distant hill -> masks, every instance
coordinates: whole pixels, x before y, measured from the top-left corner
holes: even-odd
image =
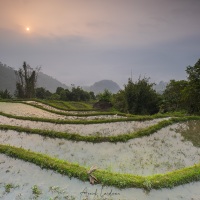
[[[4,90],[6,89],[13,95],[16,89],[16,80],[15,69],[6,65],[7,64],[2,64],[0,61],[0,90]],[[92,91],[96,94],[103,92],[106,89],[113,93],[117,93],[120,89],[119,85],[111,80],[103,80],[99,81],[90,86],[86,87],[82,87],[83,89],[88,91]],[[37,87],[43,87],[53,93],[56,91],[57,87],[68,88],[65,84],[63,84],[54,78],[51,77],[39,71],[37,83]]]
[[[15,94],[14,93],[16,89],[16,79],[15,70],[12,68],[0,62],[0,90],[4,90],[7,89],[11,94]],[[37,83],[37,87],[43,87],[51,92],[55,92],[58,86],[59,87],[67,88],[68,87],[64,84],[63,84],[54,78],[51,77],[41,72],[39,72],[38,77]]]
[[[0,61],[0,90],[4,90],[6,89],[12,94],[14,94],[16,81],[16,76],[13,68],[6,66],[8,65],[2,64]]]
[[[92,91],[96,94],[101,93],[106,89],[110,91],[112,93],[116,93],[121,89],[117,83],[111,80],[103,80],[96,82],[91,86],[87,87],[84,87],[82,88],[88,91]]]
[[[166,87],[168,83],[163,81],[160,81],[158,84],[154,85],[153,89],[154,87],[154,91],[155,89],[157,93],[162,94],[166,88]]]
[[[67,86],[56,79],[41,72],[39,72],[38,77],[37,83],[37,87],[43,87],[50,91],[50,92],[54,92],[52,93],[56,92],[57,87],[61,87],[65,89],[68,88]]]

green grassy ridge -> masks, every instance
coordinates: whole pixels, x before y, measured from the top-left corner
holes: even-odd
[[[57,108],[59,107],[49,105],[48,103],[44,103],[43,101],[34,99],[24,100],[20,99],[22,100],[16,100],[10,99],[6,100],[4,99],[0,99],[0,102],[17,103],[19,103],[35,107],[49,112],[62,115],[67,116],[77,116],[81,117],[90,116],[101,115],[101,112],[96,112],[93,114],[94,113],[88,114],[77,114],[65,113],[57,111],[55,111],[42,107],[44,106],[39,105],[35,105],[31,103],[27,103],[26,101],[33,101],[44,104],[45,105],[51,106],[53,108],[55,108],[62,111],[73,111],[77,112],[82,111],[84,112],[83,110],[72,110]],[[113,115],[117,113],[110,113],[112,112],[106,113],[107,112],[102,112],[102,115],[104,115],[108,114]],[[86,110],[85,112],[90,111],[92,110]]]
[[[19,116],[6,113],[2,112],[0,112],[0,115],[5,116],[9,118],[12,118],[26,120],[34,121],[47,122],[59,124],[93,124],[110,123],[120,122],[137,121],[144,121],[151,120],[159,118],[163,118],[167,116],[157,117],[159,116],[136,116],[124,118],[108,119],[104,119],[86,120],[69,120],[51,119],[45,118],[31,117]]]
[[[92,116],[107,115],[112,115],[112,116],[117,114],[119,116],[126,116],[128,115],[124,113],[112,112],[96,112],[96,111],[93,113],[76,114],[70,113],[66,113],[58,111],[47,109],[49,108],[44,108],[43,106],[39,105],[35,105],[31,103],[21,102],[22,103],[26,105],[29,105],[43,110],[53,113],[65,116],[70,116],[85,117]],[[60,110],[57,108],[56,108],[56,109]],[[45,105],[47,105],[46,103]],[[55,108],[54,106],[53,108]],[[77,112],[79,112],[78,110]]]
[[[159,174],[148,176],[143,176],[131,174],[123,174],[110,172],[103,170],[97,170],[92,174],[98,179],[98,183],[104,185],[109,186],[113,186],[119,188],[140,188],[148,190],[154,189],[169,188],[188,183],[195,181],[200,181],[200,163],[192,166],[170,172],[163,174]],[[0,153],[4,154],[8,156],[32,163],[36,164],[42,168],[49,169],[57,172],[61,174],[66,175],[71,178],[72,177],[77,178],[82,181],[89,181],[87,171],[88,169],[84,167],[77,164],[70,163],[70,162],[57,159],[51,157],[46,155],[15,147],[6,145],[0,145]]]
[[[25,128],[18,126],[4,125],[0,125],[0,130],[13,130],[19,132],[24,132],[30,134],[38,134],[45,137],[56,138],[65,139],[75,141],[82,141],[95,143],[108,142],[114,143],[121,142],[126,142],[131,139],[139,138],[141,137],[148,136],[163,128],[173,124],[175,123],[182,122],[190,120],[200,120],[200,117],[196,118],[192,117],[190,117],[185,118],[172,118],[168,120],[164,120],[158,123],[147,128],[145,128],[135,132],[127,134],[120,134],[116,136],[92,136],[90,135],[86,136],[75,133],[60,132],[49,130],[33,129],[29,128]]]
[[[11,157],[16,158],[29,162],[33,163],[41,167],[41,168],[50,169],[58,172],[59,173],[64,174],[70,177],[76,177],[80,179],[81,180],[86,181],[87,179],[86,173],[86,169],[76,164],[69,163],[69,162],[56,159],[43,154],[32,152],[31,151],[16,147],[8,145],[1,145],[0,143],[0,153],[6,154],[6,155]]]
[[[44,106],[38,105],[36,105],[31,103],[21,102],[20,101],[17,103],[21,103],[23,104],[32,106],[49,112],[65,116],[73,116],[82,117],[93,116],[106,115],[110,115],[114,116],[115,115],[127,117],[135,117],[136,115],[129,114],[117,112],[110,112],[96,111],[93,113],[76,114],[69,113],[65,113],[53,110],[48,109],[43,107]],[[62,111],[75,111],[79,112],[81,110],[77,111],[79,110],[63,110],[54,106],[54,107],[50,105],[49,104],[38,101],[35,102],[43,103],[45,105],[51,106],[53,108],[55,108]],[[164,116],[166,116],[161,114],[162,115],[158,115],[159,117]],[[87,109],[86,113],[88,111]]]
[[[77,109],[93,109],[92,106],[92,104],[88,104],[84,102],[80,101],[76,102],[77,101],[64,101],[65,104],[65,102],[69,104],[73,107]]]
[[[49,103],[48,101],[44,101],[37,99],[35,101],[52,107],[63,111],[80,111],[85,112],[83,111],[87,112],[94,111],[95,113],[96,114],[91,114],[91,113],[87,115],[87,113],[85,116],[101,115],[116,115],[114,114],[122,115],[122,116],[126,115],[126,114],[118,112],[104,111],[100,111],[93,108],[89,108],[89,105],[85,103],[81,102],[77,102],[83,104],[88,105],[88,109],[66,109],[62,107],[57,106],[57,105],[52,102],[51,104],[51,102]],[[60,101],[58,102],[66,104],[70,103],[71,102]],[[80,115],[76,115],[76,116],[80,116],[83,114],[78,114]]]
[[[28,105],[33,106],[37,108],[42,109],[49,112],[62,115],[68,116],[72,116],[83,117],[89,116],[108,115],[115,115],[124,116],[130,118],[137,118],[148,117],[152,119],[170,117],[182,117],[186,116],[185,114],[176,112],[172,113],[164,113],[166,114],[159,113],[152,115],[137,115],[125,113],[123,113],[116,111],[111,111],[107,112],[94,110],[72,110],[64,109],[54,106],[50,104],[45,101],[38,99],[10,99],[6,100],[4,99],[0,99],[0,102],[18,103],[22,103]],[[25,101],[33,101],[45,104],[46,105],[50,106],[59,110],[68,111],[89,111],[96,111],[95,113],[85,114],[66,114],[62,112],[53,111],[45,108],[39,105],[34,105],[30,103],[26,103]],[[63,101],[62,101],[58,101],[62,103],[68,103]]]
[[[81,110],[80,108],[78,109],[70,104],[70,102],[66,101],[51,101],[45,100],[45,101],[43,100],[35,99],[33,100],[47,105],[48,105],[61,110],[68,111],[95,111],[95,109],[89,107],[89,105],[84,109],[82,108]],[[82,105],[84,105],[84,103],[80,102],[74,102]],[[63,107],[64,106],[59,106],[59,104],[63,104],[65,106]],[[67,109],[65,108],[68,107]]]
[[[34,99],[0,99],[0,102],[18,103],[20,103],[28,101],[34,101],[42,103],[46,105],[48,105],[61,110],[68,111],[96,111],[95,109],[91,108],[89,108],[89,104],[86,109],[78,109],[75,107],[70,106],[69,103],[69,102],[62,101],[48,102],[48,100],[44,100],[46,101],[40,99],[36,99],[32,98]],[[65,106],[69,105],[69,109],[67,109],[63,107],[58,106],[56,103],[60,103],[65,104]],[[82,105],[83,104],[85,103],[82,102],[76,102],[74,103],[78,103]],[[86,102],[85,105],[87,105]]]
[[[32,99],[32,101],[34,101],[45,104],[46,105],[50,106],[54,108],[66,111],[97,111],[93,114],[85,115],[86,116],[105,115],[116,115],[129,117],[140,116],[140,115],[129,114],[127,113],[123,113],[116,111],[107,111],[109,112],[94,110],[96,109],[88,110],[70,110],[61,108],[50,104],[46,101],[41,100],[37,99]],[[164,114],[158,113],[150,116],[154,116],[155,118],[170,117],[182,117],[186,115],[181,113],[175,112],[173,113],[169,112],[171,113],[166,113]],[[85,116],[81,114],[77,114],[79,115],[74,115],[77,116]],[[60,101],[59,102],[63,103],[67,103],[69,102]]]
[[[16,103],[20,102],[20,100],[12,99],[0,99],[0,102],[7,102],[12,103]]]

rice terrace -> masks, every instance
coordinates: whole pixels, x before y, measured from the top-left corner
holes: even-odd
[[[188,79],[179,81],[171,80],[162,94],[157,93],[147,77],[140,78],[135,82],[130,78],[124,88],[113,94],[107,89],[100,93],[89,92],[73,85],[69,88],[57,87],[56,92],[52,93],[42,87],[36,88],[38,71],[24,62],[22,68],[15,72],[18,78],[16,82],[16,90],[14,96],[10,95],[7,89],[0,91],[0,166],[1,170],[0,189],[0,199],[16,199],[20,200],[33,199],[51,200],[62,199],[73,200],[77,199],[84,200],[124,200],[187,199],[196,200],[200,199],[200,139],[200,116],[199,93],[194,92],[199,90],[199,80],[195,78],[199,77],[200,59],[195,65],[187,67]]]
[[[200,0],[73,0],[0,0],[0,189],[0,200],[200,200],[200,25]]]
[[[101,112],[93,110],[90,104],[56,101],[41,101],[37,100],[25,101],[0,101],[0,138],[1,176],[0,191],[1,199],[124,199],[199,199],[200,194],[198,189],[200,185],[200,147],[199,135],[200,127],[200,116],[187,116],[160,114],[149,116],[142,116],[110,112]]]

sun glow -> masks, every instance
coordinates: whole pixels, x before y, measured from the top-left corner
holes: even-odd
[[[28,27],[26,27],[26,31],[29,32],[30,30],[30,28]]]

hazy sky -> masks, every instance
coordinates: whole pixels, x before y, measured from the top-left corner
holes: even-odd
[[[17,69],[22,66],[24,60],[33,67],[41,66],[43,72],[55,78],[68,85],[72,84],[79,85],[90,85],[97,81],[104,79],[110,79],[116,82],[121,86],[126,83],[132,72],[134,81],[140,76],[152,77],[152,80],[157,82],[161,80],[167,81],[171,79],[184,79],[186,76],[185,70],[187,65],[194,65],[196,61],[200,58],[200,0],[0,0],[0,61],[8,65]],[[29,27],[29,32],[25,29]]]

